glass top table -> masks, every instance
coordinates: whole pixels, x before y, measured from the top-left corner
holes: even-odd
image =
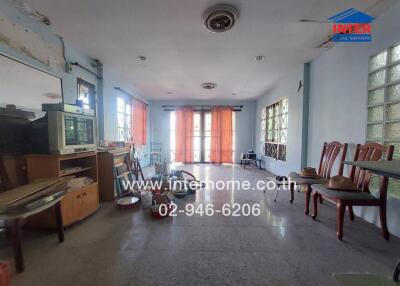
[[[367,170],[377,175],[379,175],[389,177],[398,180],[400,180],[400,160],[393,160],[391,161],[349,161],[343,162],[346,164],[359,167],[363,169]]]

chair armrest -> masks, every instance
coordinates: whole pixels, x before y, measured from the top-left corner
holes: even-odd
[[[394,270],[393,277],[393,281],[398,282],[400,277],[400,260],[399,260],[396,265],[395,269]]]

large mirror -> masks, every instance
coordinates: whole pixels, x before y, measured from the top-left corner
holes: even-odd
[[[2,55],[0,55],[0,114],[9,113],[13,111],[3,109],[8,105],[15,105],[17,109],[18,109],[32,113],[24,113],[29,115],[29,120],[34,120],[44,115],[45,114],[41,111],[43,103],[58,103],[63,101],[61,79],[37,69]],[[16,112],[16,114],[25,114],[22,112]]]

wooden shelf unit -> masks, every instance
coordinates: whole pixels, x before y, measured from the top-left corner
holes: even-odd
[[[114,165],[117,166],[124,163],[126,157],[130,158],[129,157],[130,151],[128,147],[118,148],[114,150],[110,150],[103,152],[98,152],[99,177],[99,185],[100,201],[115,201],[116,197],[116,191],[114,169]]]
[[[84,219],[98,209],[99,205],[98,179],[97,160],[97,156],[96,152],[81,153],[64,155],[53,155],[31,154],[25,156],[27,168],[28,181],[31,182],[41,178],[60,177],[70,175],[74,175],[77,177],[81,177],[85,176],[91,178],[94,182],[81,188],[70,189],[66,195],[61,201],[61,212],[64,226],[69,226]],[[55,227],[53,209],[48,210],[31,217],[30,221],[30,225],[41,227]],[[81,169],[68,172],[72,167],[78,167]]]

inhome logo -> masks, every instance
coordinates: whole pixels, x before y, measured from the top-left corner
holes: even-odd
[[[371,42],[372,38],[371,33],[371,23],[375,18],[353,8],[351,8],[329,18],[330,21],[334,23],[333,26],[333,36],[332,40],[335,42]]]

